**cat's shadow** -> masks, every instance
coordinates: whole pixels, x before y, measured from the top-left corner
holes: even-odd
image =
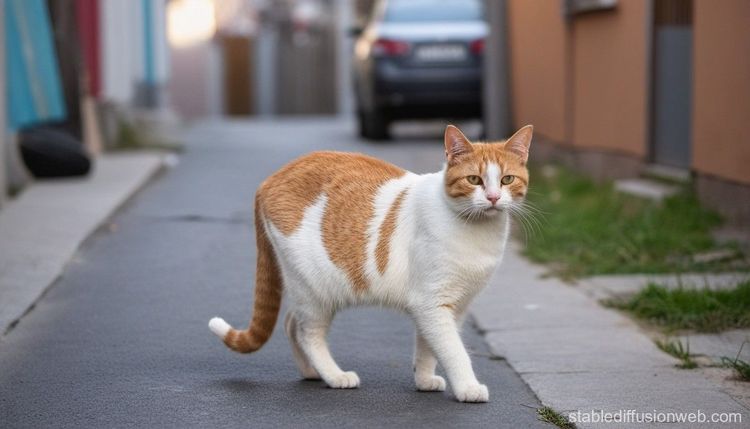
[[[274,383],[270,383],[258,382],[250,379],[238,378],[230,378],[228,379],[219,380],[214,383],[220,388],[235,393],[248,393],[255,392],[259,390],[266,390],[271,388],[278,387],[278,385]],[[305,389],[320,389],[322,385],[320,380],[312,380],[300,379],[293,382],[295,388]]]

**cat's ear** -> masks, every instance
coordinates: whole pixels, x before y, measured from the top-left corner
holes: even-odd
[[[445,151],[447,161],[449,165],[454,163],[461,156],[471,153],[473,150],[471,143],[459,129],[452,125],[448,125],[446,128],[444,137]]]
[[[528,161],[529,149],[531,143],[533,132],[533,125],[526,125],[520,129],[505,142],[505,149],[520,156],[524,163]]]

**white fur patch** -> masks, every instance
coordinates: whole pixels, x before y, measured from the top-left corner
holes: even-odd
[[[382,277],[377,268],[375,253],[380,237],[380,229],[391,208],[401,192],[408,189],[419,177],[412,173],[408,173],[400,178],[390,180],[383,184],[378,190],[373,203],[374,213],[368,225],[367,234],[367,241],[365,273],[371,284],[376,283],[381,280]],[[389,263],[395,255],[391,255],[390,248],[395,238],[391,237],[391,243],[389,243]],[[402,199],[400,211],[403,210],[404,201]]]
[[[221,338],[225,338],[228,332],[232,329],[230,325],[223,319],[219,317],[215,317],[210,320],[208,325],[210,330],[215,334]]]
[[[486,167],[484,182],[485,180],[485,187],[487,192],[499,192],[500,186],[501,169],[497,164],[493,162],[488,162]]]
[[[324,246],[322,235],[322,221],[328,199],[325,194],[321,194],[312,205],[306,208],[300,225],[293,234],[286,236],[271,223],[267,221],[267,229],[280,264],[285,285],[285,289],[297,305],[323,306],[332,309],[353,303],[355,296],[353,286],[345,272],[334,264],[331,260]]]

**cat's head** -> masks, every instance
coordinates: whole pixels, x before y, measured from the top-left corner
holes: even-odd
[[[445,192],[450,205],[460,217],[471,219],[482,219],[494,217],[501,211],[513,211],[521,206],[526,195],[529,182],[529,174],[526,166],[533,132],[533,126],[527,125],[523,127],[507,140],[494,143],[471,143],[457,127],[450,125],[445,130],[445,151],[446,155],[445,178]]]

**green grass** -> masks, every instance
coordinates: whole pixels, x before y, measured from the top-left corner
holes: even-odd
[[[182,146],[175,142],[159,141],[148,135],[134,123],[123,120],[120,120],[115,138],[115,144],[113,149],[124,151],[142,149],[154,149],[177,152],[182,152]]]
[[[649,273],[745,269],[750,268],[735,246],[720,246],[711,238],[710,231],[721,223],[720,216],[701,207],[696,198],[687,191],[658,203],[615,192],[611,184],[598,184],[587,178],[560,167],[547,167],[532,169],[528,203],[537,209],[536,222],[526,222],[527,229],[535,229],[527,234],[526,255],[535,261],[551,265],[553,273],[565,278],[614,273]],[[708,263],[695,263],[690,256],[703,251],[729,248],[735,257]]]
[[[722,357],[722,363],[726,366],[732,368],[735,372],[740,380],[746,381],[750,381],[750,363],[739,359],[743,348],[749,341],[744,341],[741,346],[737,354],[734,359],[727,357]]]
[[[683,288],[670,290],[661,286],[651,284],[632,297],[624,300],[606,302],[606,304],[629,312],[638,318],[647,321],[660,327],[669,332],[681,330],[692,330],[700,332],[718,332],[729,329],[750,327],[750,280],[739,284],[736,288],[723,290],[695,289],[687,289]]]
[[[722,357],[722,362],[733,369],[737,375],[738,378],[743,381],[750,381],[750,363],[739,359],[731,359],[726,357]]]
[[[573,423],[568,420],[568,418],[562,415],[551,408],[545,406],[537,410],[539,420],[556,426],[562,429],[574,429],[577,427]]]
[[[692,359],[688,342],[684,347],[682,341],[668,341],[654,340],[657,347],[666,353],[680,360],[682,362],[676,365],[678,368],[685,369],[694,369],[699,365]]]

